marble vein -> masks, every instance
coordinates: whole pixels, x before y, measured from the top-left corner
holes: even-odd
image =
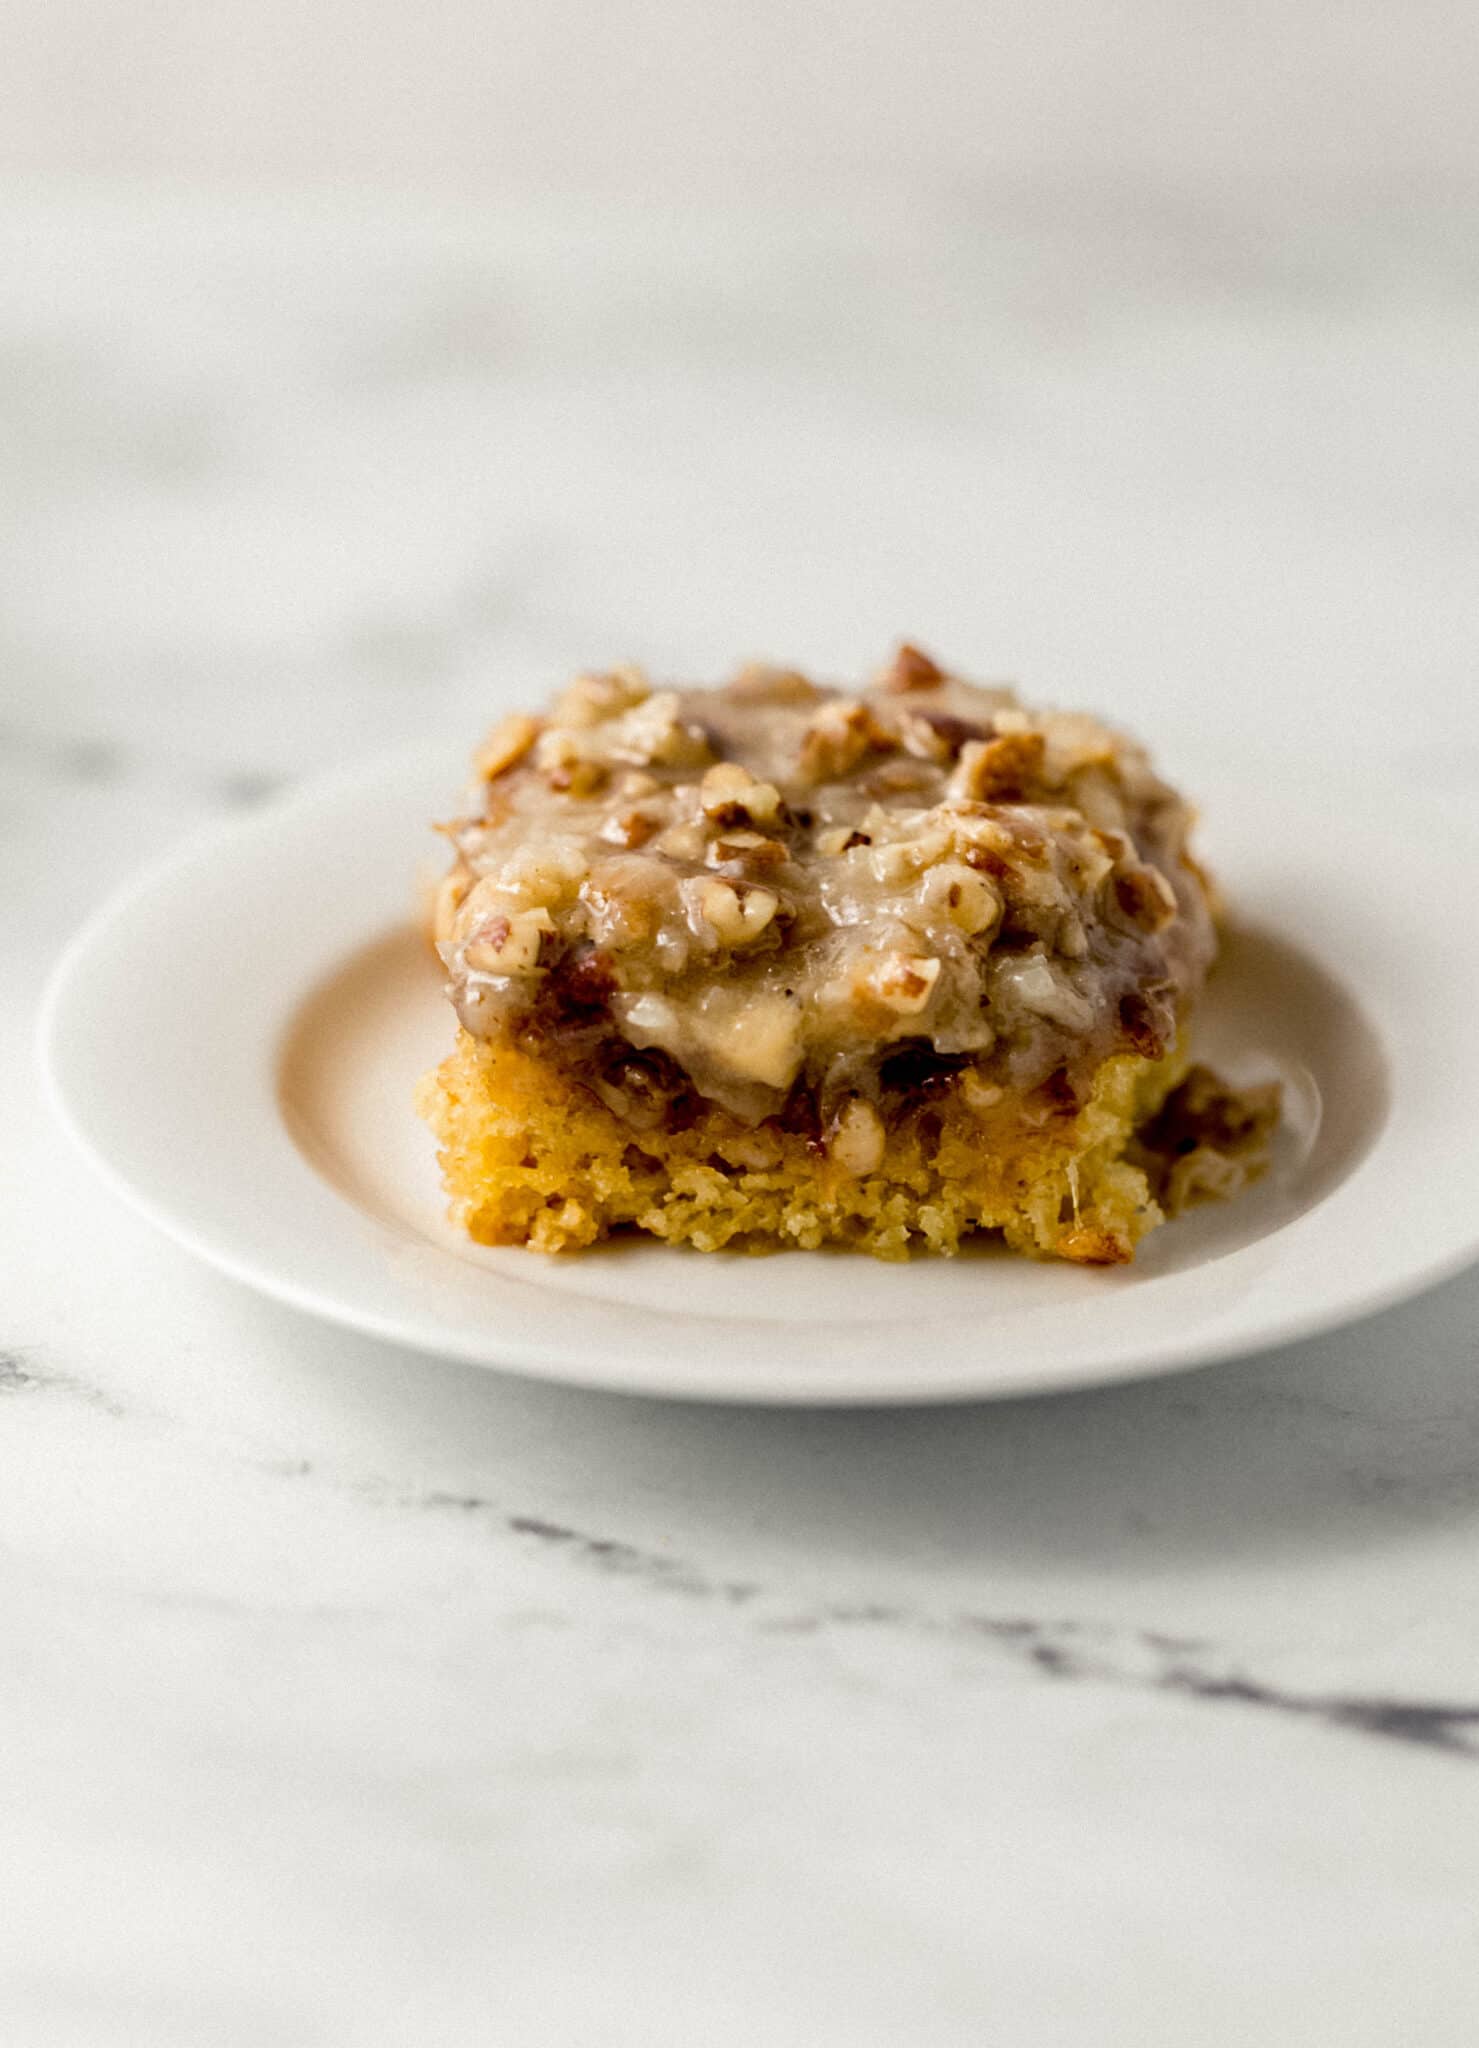
[[[1343,1694],[1303,1693],[1246,1675],[1215,1647],[1148,1628],[1113,1630],[1070,1620],[988,1615],[967,1611],[939,1614],[878,1601],[798,1607],[762,1584],[711,1576],[681,1558],[528,1514],[508,1513],[486,1498],[431,1492],[414,1502],[420,1509],[474,1514],[489,1520],[497,1529],[553,1549],[584,1567],[666,1593],[750,1609],[749,1624],[769,1634],[815,1635],[829,1629],[887,1631],[949,1638],[985,1645],[1047,1680],[1102,1683],[1176,1696],[1204,1705],[1242,1707],[1310,1720],[1338,1729],[1431,1748],[1452,1756],[1479,1762],[1479,1703]]]

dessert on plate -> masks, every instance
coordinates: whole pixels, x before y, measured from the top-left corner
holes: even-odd
[[[1274,1089],[1233,1091],[1188,1061],[1188,1025],[1216,949],[1211,885],[1187,845],[1192,813],[1135,742],[1086,715],[1028,709],[1010,689],[968,683],[905,644],[881,674],[855,692],[822,687],[789,668],[751,665],[721,688],[657,689],[634,667],[577,677],[545,714],[504,718],[476,755],[477,799],[448,831],[456,857],[435,898],[434,932],[459,1024],[456,1048],[421,1088],[456,1221],[477,1241],[567,1252],[625,1227],[702,1249],[852,1246],[886,1258],[956,1250],[971,1233],[997,1231],[1014,1250],[1090,1264],[1121,1264],[1167,1212],[1203,1195],[1232,1195],[1261,1165],[1278,1107]]]

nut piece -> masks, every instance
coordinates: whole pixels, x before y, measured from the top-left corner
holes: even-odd
[[[572,839],[563,838],[535,844],[509,861],[502,872],[505,887],[529,904],[553,908],[567,902],[574,894],[588,872],[588,862],[578,842]]]
[[[505,718],[491,730],[474,756],[474,768],[477,775],[485,781],[494,779],[512,766],[528,752],[540,732],[540,722],[527,714],[517,713]]]
[[[518,913],[512,917],[497,915],[488,919],[464,946],[464,962],[471,971],[501,976],[526,975],[537,971],[544,937],[556,930],[548,910],[540,908]]]
[[[1101,766],[1092,765],[1073,772],[1071,780],[1072,800],[1090,825],[1107,833],[1122,833],[1129,822],[1129,813],[1119,786],[1107,769]]]
[[[1041,772],[1046,744],[1040,732],[1011,732],[987,741],[968,742],[961,751],[960,760],[948,786],[950,796],[979,801],[1009,802],[1022,801],[1033,778]]]
[[[880,686],[896,692],[904,692],[934,688],[945,680],[945,672],[926,654],[912,644],[905,642],[900,644],[890,665],[878,678]]]
[[[977,1071],[971,1068],[965,1068],[957,1076],[957,1085],[961,1099],[972,1113],[984,1117],[1002,1101],[1005,1091],[1001,1086],[985,1081]]]
[[[642,888],[642,877],[638,877],[635,886],[622,886],[626,878],[618,873],[614,879],[608,870],[600,880],[592,879],[582,889],[582,902],[587,914],[590,935],[602,947],[612,952],[624,951],[635,946],[648,946],[655,937],[660,913],[656,901]]]
[[[451,942],[456,914],[472,885],[472,874],[464,867],[458,864],[438,883],[433,900],[432,931],[434,942],[440,945]]]
[[[701,804],[706,813],[711,815],[724,809],[729,803],[742,799],[753,783],[754,777],[741,764],[727,760],[714,764],[705,771],[700,784]]]
[[[1085,714],[1054,712],[1045,717],[1044,727],[1055,776],[1067,778],[1090,766],[1112,769],[1121,744],[1116,735],[1097,720]]]
[[[556,722],[575,728],[589,728],[616,716],[642,702],[650,696],[650,685],[639,668],[624,666],[607,673],[584,674],[577,677],[557,700],[554,710]]]
[[[897,715],[897,726],[901,744],[905,752],[917,759],[939,765],[951,760],[959,750],[959,743],[952,745],[949,735],[930,720],[912,711],[906,710]]]
[[[1125,868],[1115,874],[1112,886],[1120,910],[1136,928],[1152,933],[1158,932],[1175,919],[1178,908],[1175,893],[1165,876],[1155,867],[1147,865]]]
[[[857,699],[839,699],[826,702],[809,724],[802,738],[799,766],[802,777],[814,783],[838,779],[850,773],[871,750],[892,749],[898,741],[880,724],[869,707]]]
[[[992,724],[953,715],[938,710],[905,707],[896,715],[901,742],[906,752],[917,758],[939,765],[956,759],[967,742],[987,742],[993,737]]]
[[[787,849],[782,842],[753,831],[742,829],[724,832],[709,845],[706,854],[707,865],[716,867],[739,861],[754,867],[765,868],[783,865],[788,858]]]
[[[781,802],[779,791],[771,784],[757,780],[740,764],[724,760],[707,769],[700,783],[700,800],[704,814],[722,825],[773,824],[779,819]]]
[[[698,903],[701,916],[713,930],[720,944],[729,947],[745,946],[756,940],[771,922],[779,906],[779,898],[769,889],[717,880],[704,882],[699,892]]]
[[[663,829],[655,843],[654,850],[674,860],[685,862],[697,862],[704,858],[707,843],[704,833],[699,826],[681,820]]]
[[[949,834],[940,826],[928,826],[917,837],[883,842],[863,857],[880,883],[886,888],[902,888],[943,858],[950,846]]]
[[[586,755],[574,734],[565,728],[550,728],[540,736],[535,751],[535,763],[545,775],[552,790],[578,797],[594,794],[606,782],[608,771],[604,763]]]
[[[610,758],[642,767],[657,764],[676,767],[696,766],[709,757],[711,751],[707,737],[699,726],[685,724],[679,716],[678,694],[670,690],[653,694],[613,721],[602,737]]]
[[[815,846],[818,853],[829,858],[839,857],[857,847],[866,847],[872,844],[871,834],[849,824],[827,828],[816,835]]]
[[[486,920],[501,914],[512,915],[520,906],[516,893],[503,888],[491,875],[480,878],[466,891],[453,913],[451,935],[454,940],[465,940],[471,937]]]
[[[635,809],[625,813],[613,814],[601,827],[600,837],[608,843],[626,849],[641,847],[659,829],[657,821],[641,811]]]
[[[852,1097],[844,1105],[838,1115],[828,1139],[828,1154],[845,1173],[855,1177],[874,1173],[882,1163],[885,1147],[885,1130],[876,1108],[864,1098]]]
[[[977,936],[995,926],[1002,908],[1001,899],[993,885],[984,875],[962,862],[943,862],[926,876],[921,893],[926,906],[939,913],[968,936]]]
[[[941,971],[940,959],[932,957],[891,954],[876,960],[865,972],[864,986],[869,994],[887,1008],[901,1015],[917,1015],[927,1007]]]

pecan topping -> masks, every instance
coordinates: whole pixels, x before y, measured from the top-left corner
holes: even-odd
[[[1022,1103],[1065,1062],[1074,1088],[1112,1053],[1154,1058],[1168,1050],[1213,949],[1204,884],[1184,851],[1189,814],[1132,743],[1091,718],[1025,710],[1008,690],[969,685],[907,643],[875,684],[850,694],[820,688],[784,668],[758,668],[715,692],[654,687],[632,668],[578,677],[544,720],[506,720],[484,749],[486,813],[452,827],[456,864],[437,897],[436,932],[468,1030],[494,1041],[502,1031],[555,1038],[573,1062],[612,1033],[667,1053],[698,1090],[747,1125],[778,1113],[793,1086],[817,1096],[818,1144],[844,1101],[873,1102],[880,1068],[906,1040],[972,1072],[971,1104]]]

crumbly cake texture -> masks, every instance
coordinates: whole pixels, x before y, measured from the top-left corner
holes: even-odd
[[[1133,741],[1082,715],[1028,711],[1009,690],[966,683],[908,645],[868,687],[845,694],[778,667],[752,666],[720,689],[656,690],[633,668],[576,678],[547,716],[507,718],[483,744],[468,812],[447,828],[457,856],[437,894],[432,923],[460,1024],[455,1051],[422,1085],[419,1105],[436,1133],[453,1216],[477,1241],[569,1252],[626,1227],[703,1250],[856,1247],[886,1258],[956,1250],[972,1232],[998,1231],[1012,1249],[1095,1265],[1125,1262],[1144,1233],[1189,1200],[1234,1193],[1261,1165],[1278,1106],[1271,1090],[1237,1094],[1186,1061],[1187,1021],[1215,952],[1210,885],[1186,845],[1192,814]]]

